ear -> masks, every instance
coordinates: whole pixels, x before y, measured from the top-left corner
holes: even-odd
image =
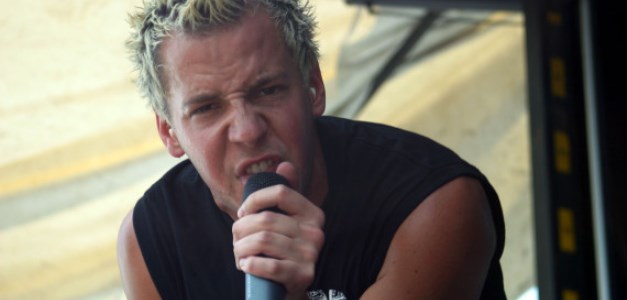
[[[170,155],[177,158],[184,156],[185,152],[181,146],[174,130],[166,119],[162,117],[157,113],[155,113],[158,132],[161,139]]]
[[[308,88],[307,88],[310,98],[312,102],[312,111],[315,116],[321,116],[324,112],[326,104],[326,93],[324,83],[321,74],[320,68],[317,62],[310,71],[309,77]]]

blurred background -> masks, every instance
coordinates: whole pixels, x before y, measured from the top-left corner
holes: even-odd
[[[129,32],[126,15],[142,1],[117,0],[1,1],[0,36],[0,253],[0,299],[123,299],[116,259],[116,235],[121,220],[147,188],[177,161],[167,155],[155,131],[153,114],[132,83],[135,76],[123,44]],[[529,120],[526,101],[525,20],[521,14],[509,11],[447,10],[436,13],[419,9],[368,8],[346,4],[340,0],[310,0],[318,17],[322,69],[328,92],[328,114],[390,124],[426,135],[450,147],[485,173],[500,195],[505,215],[507,236],[505,252],[502,259],[507,294],[510,299],[521,298],[536,285],[530,173]]]

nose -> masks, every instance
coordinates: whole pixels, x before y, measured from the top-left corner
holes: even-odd
[[[263,138],[266,134],[267,130],[267,123],[263,116],[253,108],[244,103],[238,105],[234,105],[232,113],[233,113],[228,132],[229,141],[250,146],[257,145]]]

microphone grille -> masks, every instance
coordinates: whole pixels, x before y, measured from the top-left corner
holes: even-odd
[[[290,186],[287,180],[282,176],[272,172],[262,172],[254,174],[250,177],[245,185],[243,193],[243,199],[245,199],[252,193],[258,190],[275,185],[280,184],[287,186]]]

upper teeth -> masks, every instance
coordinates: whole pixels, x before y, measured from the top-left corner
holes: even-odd
[[[267,161],[262,161],[254,164],[250,166],[246,169],[246,172],[249,174],[253,174],[262,172],[267,171],[270,166],[273,165],[273,162],[269,160],[265,160]]]

